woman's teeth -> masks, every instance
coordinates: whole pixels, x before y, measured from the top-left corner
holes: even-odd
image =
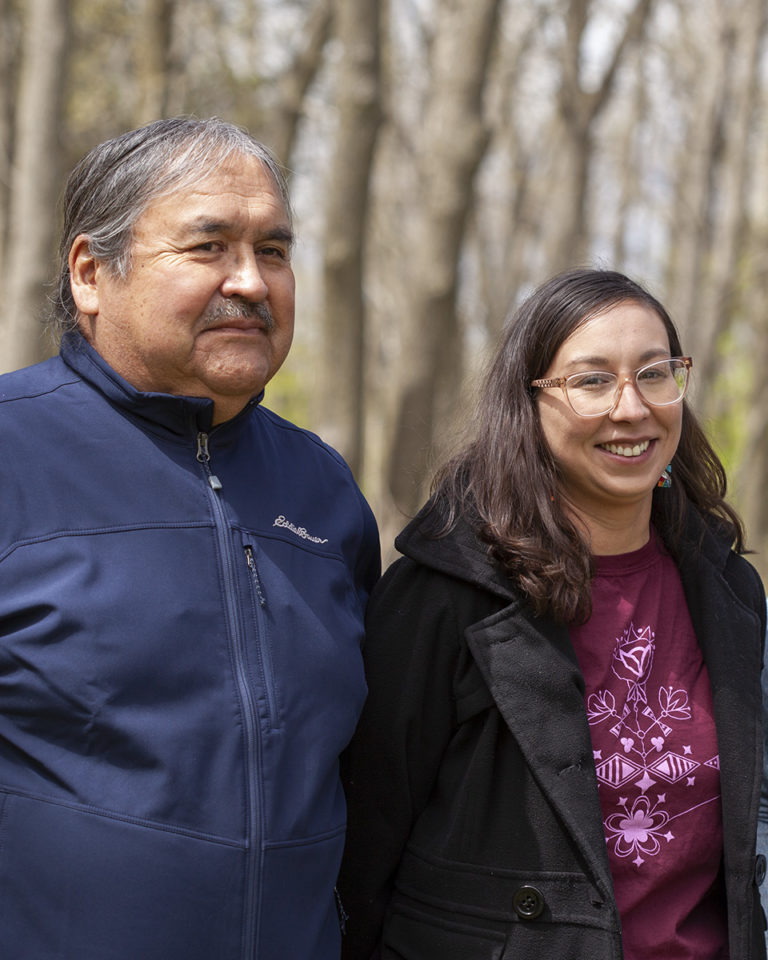
[[[609,452],[615,455],[626,457],[635,457],[640,455],[648,449],[650,441],[647,440],[633,446],[629,446],[610,444],[602,444],[601,446]]]

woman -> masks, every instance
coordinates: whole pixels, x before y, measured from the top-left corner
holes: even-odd
[[[413,960],[750,960],[765,957],[755,834],[761,768],[760,673],[765,617],[764,591],[755,570],[741,557],[744,531],[725,499],[724,471],[684,400],[691,363],[663,306],[635,282],[615,272],[578,270],[547,281],[524,303],[507,328],[483,389],[467,444],[437,475],[434,498],[395,541],[404,556],[388,571],[370,601],[366,650],[370,698],[345,762],[350,827],[339,893],[348,913],[344,957]]]

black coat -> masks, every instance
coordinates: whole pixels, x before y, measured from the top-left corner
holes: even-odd
[[[620,921],[614,900],[584,699],[584,683],[566,627],[533,615],[465,524],[439,540],[423,536],[419,517],[398,537],[397,548],[406,555],[390,568],[370,600],[365,654],[370,693],[358,730],[343,762],[350,818],[340,886],[341,898],[348,915],[344,960],[369,960],[377,946],[383,960],[615,960],[623,958]],[[692,621],[710,675],[720,755],[726,886],[731,960],[756,960],[765,956],[758,888],[765,861],[755,858],[756,819],[761,770],[760,672],[765,621],[765,592],[755,571],[691,515],[680,569]]]

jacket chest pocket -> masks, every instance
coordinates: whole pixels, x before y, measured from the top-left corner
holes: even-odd
[[[243,548],[244,567],[246,571],[249,621],[250,630],[246,629],[246,638],[253,637],[253,641],[244,644],[244,657],[249,667],[249,672],[256,673],[257,686],[262,688],[267,721],[271,729],[279,728],[281,723],[281,713],[274,668],[274,658],[272,648],[272,637],[266,613],[268,600],[265,588],[259,569],[257,550],[252,543],[244,543]]]
[[[360,645],[362,637],[362,621],[346,565],[336,557],[241,530],[239,544],[240,558],[238,578],[241,627],[240,655],[245,666],[262,729],[299,738],[304,743],[293,742],[291,749],[317,749],[319,736],[336,757],[352,736],[365,692]]]

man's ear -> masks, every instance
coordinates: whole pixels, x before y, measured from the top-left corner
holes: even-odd
[[[79,314],[87,316],[96,316],[99,311],[98,284],[99,263],[92,254],[90,248],[90,240],[88,236],[81,234],[76,237],[71,246],[68,259],[71,289],[74,302]]]

